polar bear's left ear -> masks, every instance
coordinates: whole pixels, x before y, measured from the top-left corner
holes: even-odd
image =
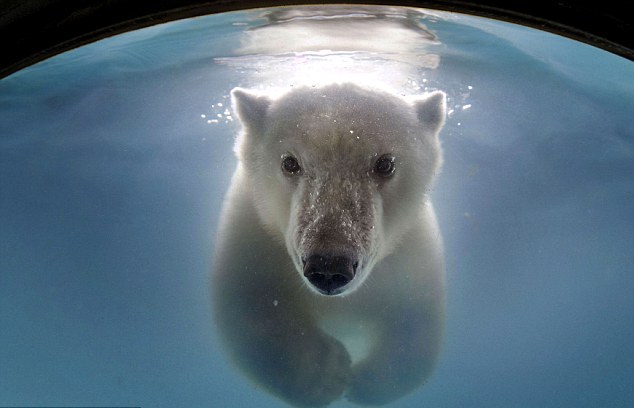
[[[434,133],[438,132],[445,122],[446,112],[446,94],[441,91],[436,91],[415,99],[414,104],[418,119],[425,128],[429,129]]]
[[[256,130],[261,129],[269,107],[272,100],[265,96],[258,95],[241,88],[235,88],[231,91],[231,95],[234,109],[243,125],[252,130]]]

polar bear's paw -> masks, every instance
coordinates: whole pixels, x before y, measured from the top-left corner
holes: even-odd
[[[416,372],[412,374],[399,372],[399,367],[387,362],[378,363],[371,361],[367,361],[361,363],[355,367],[354,376],[347,391],[345,396],[348,401],[361,405],[383,405],[401,397],[418,384],[412,384],[411,378],[417,378]]]
[[[351,360],[350,356],[342,343],[330,336],[321,334],[308,337],[302,345],[303,350],[295,355],[296,360],[294,368],[285,374],[288,374],[286,388],[284,392],[294,405],[310,407],[325,406],[340,398],[349,385],[352,377]]]

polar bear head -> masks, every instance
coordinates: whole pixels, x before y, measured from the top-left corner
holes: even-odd
[[[314,88],[297,88],[275,98],[237,88],[232,91],[234,108],[243,126],[235,148],[260,219],[270,233],[284,243],[299,275],[314,292],[324,295],[345,295],[359,288],[372,271],[374,265],[394,251],[418,219],[421,207],[426,202],[426,194],[441,163],[441,151],[438,134],[446,116],[445,94],[439,91],[422,96],[404,97],[347,83]]]

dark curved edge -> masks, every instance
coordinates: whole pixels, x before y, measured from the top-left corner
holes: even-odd
[[[100,39],[128,31],[178,19],[234,10],[262,7],[304,4],[325,4],[310,0],[303,2],[283,0],[262,1],[220,0],[202,1],[198,0],[0,0],[0,79],[23,68],[57,54]],[[634,61],[634,20],[628,10],[629,2],[621,0],[605,0],[594,3],[571,0],[544,0],[522,1],[500,0],[462,1],[449,0],[361,1],[349,0],[342,3],[401,5],[465,13],[519,24],[551,32],[584,42]]]

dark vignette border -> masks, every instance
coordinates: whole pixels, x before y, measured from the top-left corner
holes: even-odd
[[[114,35],[144,27],[184,18],[235,10],[263,7],[305,4],[326,4],[326,2],[277,0],[259,1],[249,0],[4,0],[0,1],[0,79],[23,68],[62,52]],[[403,0],[363,1],[349,0],[344,4],[374,4],[410,6],[456,12],[497,19],[551,32],[584,42],[634,61],[634,21],[627,9],[630,2],[619,0],[604,0],[600,2],[592,2],[581,0],[544,0],[522,1],[496,0],[465,1],[449,0]]]

